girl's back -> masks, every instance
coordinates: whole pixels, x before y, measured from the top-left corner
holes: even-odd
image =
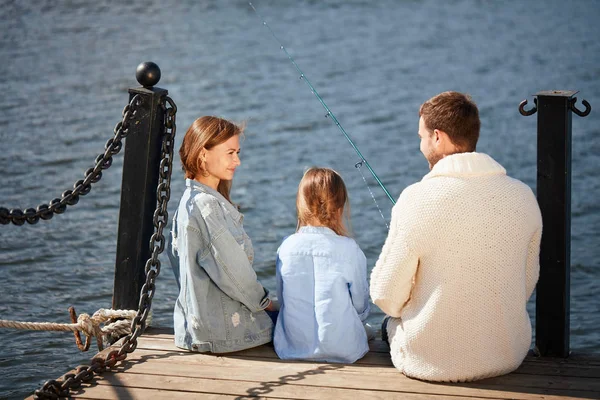
[[[366,271],[366,258],[354,240],[337,234],[327,227],[301,226],[298,232],[285,239],[278,251],[277,268],[277,286],[281,307],[275,331],[274,342],[275,350],[281,359],[307,359],[331,362],[342,362],[351,363],[362,357],[368,350],[367,337],[362,323],[368,315],[370,309]]]

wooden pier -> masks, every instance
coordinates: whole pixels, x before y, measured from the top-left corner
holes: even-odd
[[[371,343],[371,351],[355,364],[340,364],[284,361],[278,359],[271,344],[227,355],[213,355],[187,352],[174,346],[172,329],[149,328],[138,340],[138,348],[111,371],[107,371],[72,392],[72,398],[91,399],[232,399],[261,398],[284,399],[405,399],[411,400],[430,399],[440,400],[445,399],[600,399],[600,355],[571,355],[568,359],[528,357],[517,371],[504,376],[468,383],[429,383],[405,377],[392,366],[387,345],[378,339]]]

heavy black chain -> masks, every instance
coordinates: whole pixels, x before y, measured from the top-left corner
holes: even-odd
[[[92,359],[90,367],[83,365],[76,368],[75,373],[69,373],[57,380],[48,380],[40,389],[35,391],[34,398],[39,399],[55,399],[69,396],[70,389],[76,389],[84,382],[92,380],[95,375],[113,367],[117,362],[126,359],[127,355],[136,349],[138,337],[142,334],[146,327],[146,321],[150,312],[152,300],[155,293],[155,281],[160,272],[161,263],[158,257],[165,247],[165,239],[163,231],[168,221],[167,205],[170,198],[170,187],[176,127],[176,116],[177,108],[171,97],[165,96],[162,106],[165,111],[165,130],[162,144],[159,177],[159,182],[157,188],[157,206],[154,213],[153,224],[155,229],[150,241],[151,255],[145,264],[146,281],[141,290],[141,295],[137,314],[131,324],[131,333],[124,338],[119,349],[108,349],[100,353]]]
[[[119,351],[119,355],[132,352],[137,346],[137,338],[142,334],[146,327],[146,320],[151,309],[151,304],[155,291],[155,280],[160,272],[161,263],[158,257],[165,247],[165,238],[162,231],[168,222],[168,214],[167,207],[170,196],[170,187],[174,146],[174,139],[176,131],[175,115],[177,110],[176,105],[170,97],[165,97],[166,102],[170,107],[163,104],[165,111],[165,132],[161,152],[161,160],[159,170],[159,182],[157,188],[157,205],[153,217],[153,223],[155,230],[150,240],[151,255],[145,265],[146,281],[142,287],[137,316],[132,320],[131,332],[126,338],[124,343]]]
[[[79,197],[88,194],[92,188],[92,184],[98,182],[102,176],[102,170],[108,169],[112,164],[113,160],[113,156],[119,153],[122,147],[122,140],[127,136],[131,119],[135,117],[140,101],[139,95],[135,95],[131,100],[129,104],[124,107],[122,114],[123,117],[121,121],[117,123],[114,129],[114,136],[106,142],[104,153],[98,155],[95,160],[95,166],[86,170],[84,174],[84,179],[77,181],[73,186],[74,190],[67,190],[63,192],[61,198],[56,198],[52,200],[47,204],[41,204],[36,208],[28,208],[24,211],[19,209],[14,208],[10,210],[4,207],[0,207],[0,223],[5,225],[11,222],[16,225],[20,226],[27,222],[30,224],[36,224],[40,218],[44,220],[48,220],[52,218],[54,214],[61,214],[65,212],[68,205],[74,205],[78,203]]]

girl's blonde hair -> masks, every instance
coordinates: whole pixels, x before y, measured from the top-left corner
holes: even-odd
[[[236,135],[242,135],[245,126],[239,126],[231,122],[221,118],[212,116],[204,116],[195,120],[188,129],[184,137],[179,153],[182,164],[182,168],[186,178],[194,179],[199,175],[206,173],[201,157],[201,153],[203,149],[209,150],[215,146],[224,142]],[[228,180],[220,180],[217,190],[231,203],[230,194],[232,181]]]
[[[349,225],[349,206],[347,190],[343,180],[337,172],[328,168],[324,168],[312,167],[306,171],[299,184],[296,203],[298,220],[297,229],[303,226],[310,225],[322,225],[330,228],[337,234],[343,236],[350,236],[347,225]],[[343,223],[345,218],[348,223]]]

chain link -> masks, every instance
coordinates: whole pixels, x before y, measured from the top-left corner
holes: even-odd
[[[118,362],[126,359],[128,353],[133,352],[137,347],[137,340],[146,328],[146,321],[150,313],[152,300],[155,293],[155,280],[160,273],[161,264],[158,256],[164,249],[165,240],[163,231],[168,221],[167,205],[170,198],[170,188],[176,128],[176,116],[177,108],[171,97],[165,96],[162,105],[165,115],[165,128],[161,150],[161,158],[159,176],[159,183],[157,187],[157,206],[154,214],[153,223],[155,231],[150,240],[151,255],[145,265],[146,281],[142,287],[137,315],[132,322],[130,334],[123,338],[121,347],[107,353],[103,352],[93,358],[90,366],[79,366],[75,375],[71,373],[64,376],[62,380],[49,380],[33,395],[37,399],[52,399],[69,396],[70,389],[78,388],[82,382],[90,381],[94,375],[112,367]]]
[[[20,209],[14,208],[10,210],[4,207],[0,207],[0,224],[6,225],[11,222],[17,226],[21,226],[26,222],[30,224],[36,224],[40,219],[47,220],[51,219],[54,214],[61,214],[65,212],[68,205],[74,205],[78,203],[80,196],[84,196],[90,192],[92,188],[92,184],[98,182],[102,176],[102,170],[108,169],[112,164],[113,156],[119,153],[122,147],[122,139],[127,137],[130,120],[134,118],[141,100],[139,95],[135,95],[131,100],[129,104],[124,107],[122,114],[122,120],[115,125],[114,132],[114,136],[106,142],[104,153],[98,155],[95,160],[95,166],[86,170],[84,174],[84,179],[77,181],[73,186],[73,190],[67,190],[62,193],[61,198],[55,198],[47,204],[41,204],[36,208],[28,208],[24,211]]]

